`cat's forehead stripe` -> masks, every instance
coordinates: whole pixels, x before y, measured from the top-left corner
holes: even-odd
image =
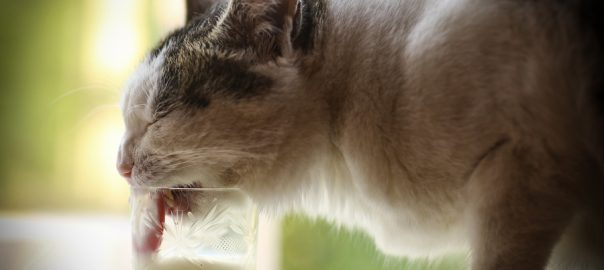
[[[188,23],[183,27],[174,31],[165,38],[156,48],[152,50],[149,56],[152,59],[158,56],[162,51],[164,52],[168,50],[167,48],[169,44],[177,45],[175,47],[190,46],[193,40],[198,44],[204,43],[209,38],[207,38],[219,24],[219,22],[225,13],[225,8],[223,5],[219,5],[210,12],[205,14],[203,14],[194,20]]]
[[[225,57],[219,54],[201,53],[194,50],[184,54],[190,57],[183,57],[179,54],[167,53],[158,79],[159,83],[155,91],[151,93],[153,97],[151,105],[160,115],[178,107],[206,107],[210,102],[210,98],[218,95],[224,97],[237,99],[257,96],[269,89],[273,82],[270,78],[251,71],[251,65],[247,62]],[[161,54],[171,50],[167,48]],[[179,48],[187,50],[189,48]]]

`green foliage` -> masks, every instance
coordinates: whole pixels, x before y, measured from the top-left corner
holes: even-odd
[[[56,142],[63,131],[67,129],[66,124],[72,122],[80,108],[77,100],[71,100],[58,106],[53,106],[50,101],[79,84],[79,67],[82,1],[50,1],[39,0],[35,1],[4,1],[0,13],[0,53],[3,59],[0,63],[0,76],[3,86],[0,102],[0,125],[3,129],[0,133],[0,185],[3,194],[0,198],[0,209],[30,207],[38,203],[31,199],[23,201],[19,193],[34,187],[34,198],[52,186],[55,169],[54,159],[58,150]]]
[[[353,231],[335,227],[323,220],[314,221],[300,216],[290,216],[283,221],[283,253],[282,270],[412,270],[455,270],[466,269],[466,261],[464,255],[454,255],[434,260],[423,259],[415,260],[401,259],[384,256],[376,249],[371,239],[360,231]]]

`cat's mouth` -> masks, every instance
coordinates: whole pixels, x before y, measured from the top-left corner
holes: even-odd
[[[142,238],[135,240],[134,244],[137,251],[143,253],[147,254],[156,252],[161,244],[164,232],[164,223],[167,216],[176,216],[188,213],[194,210],[196,201],[190,190],[196,188],[203,188],[199,182],[187,185],[180,185],[170,188],[160,189],[150,195],[154,203],[150,206],[150,210],[147,212],[149,219],[157,222],[151,222],[144,232]]]

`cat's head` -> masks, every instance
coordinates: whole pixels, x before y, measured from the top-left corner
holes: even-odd
[[[297,64],[308,47],[292,45],[302,18],[298,1],[292,0],[187,0],[187,22],[185,26],[169,35],[160,45],[149,54],[128,83],[121,105],[126,126],[126,131],[119,151],[118,170],[135,185],[158,186],[199,186],[210,187],[235,185],[244,176],[259,173],[258,169],[270,167],[277,156],[280,146],[293,131],[296,116],[304,110],[303,102],[298,102],[301,86]]]

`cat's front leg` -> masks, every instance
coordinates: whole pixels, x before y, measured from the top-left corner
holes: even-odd
[[[570,180],[556,160],[541,151],[513,145],[504,145],[481,161],[474,173],[468,187],[472,205],[471,233],[472,238],[472,270],[537,270],[544,269],[552,250],[571,218],[574,210],[574,195],[567,185]]]

